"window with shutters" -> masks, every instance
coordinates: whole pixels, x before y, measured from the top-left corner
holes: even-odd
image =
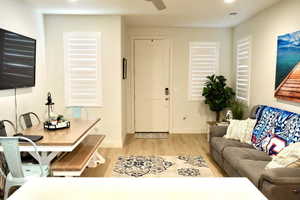
[[[219,66],[219,44],[215,42],[190,42],[190,46],[189,75],[189,100],[199,100],[203,98],[202,95],[203,88],[207,79],[206,77],[217,73]]]
[[[101,70],[101,33],[91,32],[69,32],[64,34],[64,48],[65,88],[65,102],[66,106],[72,106],[95,107],[102,106],[102,93]]]
[[[246,38],[238,41],[237,44],[236,55],[237,59],[236,74],[236,98],[248,104],[249,103],[250,89],[250,84],[249,79],[250,81],[250,77],[251,47],[251,41],[250,37]]]

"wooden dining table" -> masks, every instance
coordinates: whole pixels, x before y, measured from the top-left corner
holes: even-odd
[[[43,139],[37,142],[36,141],[37,147],[37,151],[39,152],[41,160],[41,164],[49,165],[54,158],[61,152],[71,152],[91,133],[96,124],[100,122],[101,118],[94,120],[71,119],[70,122],[71,126],[68,128],[56,130],[55,131],[51,130],[44,129],[42,122],[37,126],[23,130],[22,133],[24,135],[39,135],[43,136]],[[28,152],[38,161],[38,156],[35,152],[34,146],[24,143],[20,143],[19,148],[20,152]],[[0,145],[0,151],[3,151],[3,149]]]

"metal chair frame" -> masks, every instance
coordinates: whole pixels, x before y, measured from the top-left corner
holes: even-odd
[[[15,126],[11,121],[7,120],[1,120],[0,123],[0,137],[3,136],[7,136],[7,133],[5,127],[5,123],[8,123],[13,129],[16,135],[17,131]]]
[[[30,112],[23,114],[19,116],[19,121],[18,119],[21,129],[24,130],[26,128],[31,128],[33,126],[31,116],[34,116],[38,121],[38,126],[41,122],[41,121],[37,114],[33,112]],[[24,121],[26,127],[23,127],[22,121],[22,117]]]
[[[8,175],[5,175],[1,169],[1,175],[5,177],[6,179],[5,187],[4,200],[6,200],[8,197],[9,192],[11,187],[15,186],[19,186],[23,185],[26,181],[26,176],[25,178],[22,166],[21,155],[19,149],[19,142],[26,142],[30,143],[33,147],[37,158],[40,171],[40,177],[43,177],[45,175],[44,172],[41,162],[41,158],[37,149],[37,147],[35,143],[29,139],[24,137],[19,136],[17,137],[0,137],[0,142],[3,148],[4,156],[10,172]]]

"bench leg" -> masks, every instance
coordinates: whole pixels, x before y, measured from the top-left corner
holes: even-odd
[[[96,165],[104,164],[106,160],[105,159],[98,151],[96,151],[93,156],[88,165],[88,167],[93,168],[98,166]]]
[[[100,164],[104,164],[106,161],[106,159],[97,151],[96,153],[95,151],[94,158],[95,156],[98,162],[96,163]]]

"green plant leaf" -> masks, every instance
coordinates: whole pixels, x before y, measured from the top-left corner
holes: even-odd
[[[205,98],[205,104],[207,104],[212,111],[219,112],[223,110],[224,108],[229,107],[231,103],[235,96],[235,94],[232,88],[226,86],[226,84],[227,79],[223,76],[219,76],[213,75],[207,77],[207,81],[203,90],[202,96],[206,97]]]

